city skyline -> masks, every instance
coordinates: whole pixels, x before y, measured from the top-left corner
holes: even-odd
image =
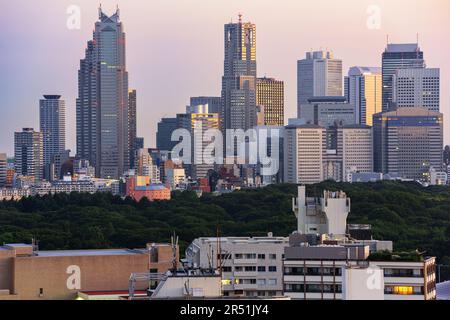
[[[372,30],[367,27],[369,1],[353,1],[356,5],[343,8],[328,1],[321,1],[327,5],[319,17],[330,24],[312,34],[305,31],[309,20],[302,9],[313,13],[320,9],[320,5],[297,4],[283,1],[280,7],[287,9],[278,15],[269,10],[274,4],[265,0],[257,7],[250,2],[226,1],[205,5],[200,1],[191,1],[192,5],[180,4],[175,11],[170,11],[171,5],[166,1],[143,6],[154,10],[148,28],[139,28],[138,17],[145,17],[145,11],[121,1],[103,1],[102,5],[106,14],[113,14],[116,2],[119,6],[127,35],[127,64],[130,75],[130,86],[138,91],[138,136],[145,136],[145,146],[154,148],[157,122],[164,116],[172,116],[183,111],[191,96],[220,96],[221,76],[223,72],[223,25],[230,22],[230,17],[237,23],[239,11],[243,14],[243,20],[256,24],[258,39],[257,44],[258,76],[274,77],[286,83],[286,108],[285,119],[294,118],[296,111],[296,63],[308,51],[329,48],[343,61],[343,75],[347,74],[349,66],[360,66],[381,67],[381,55],[386,45],[386,34],[390,34],[390,43],[411,43],[416,41],[416,31],[420,34],[419,42],[429,68],[441,68],[441,113],[448,114],[450,95],[445,89],[449,81],[449,63],[445,60],[450,44],[436,40],[445,37],[445,26],[449,25],[443,13],[450,7],[449,2],[436,0],[432,6],[416,1],[415,5],[404,9],[405,15],[398,16],[397,6],[401,5],[401,0],[392,5],[386,1],[376,1],[381,10],[381,30]],[[83,56],[86,40],[92,36],[92,25],[96,21],[97,5],[87,1],[62,1],[56,5],[47,6],[48,1],[42,0],[32,4],[19,1],[13,5],[5,6],[5,17],[0,24],[13,25],[11,34],[1,34],[0,43],[6,56],[0,64],[5,73],[2,77],[0,89],[3,97],[1,125],[5,134],[0,139],[0,151],[13,155],[13,133],[27,127],[38,128],[39,98],[44,94],[60,94],[67,104],[67,147],[75,154],[75,100],[77,93],[77,80],[76,71]],[[70,30],[65,26],[69,15],[65,12],[72,3],[81,7],[81,30]],[[176,17],[177,23],[168,27],[165,34],[149,26],[158,23],[168,17]],[[55,19],[42,19],[38,38],[29,24],[47,15]],[[355,48],[354,43],[360,44],[359,37],[365,37],[373,45]],[[416,30],[411,30],[405,18],[416,19]],[[280,21],[297,27],[286,30],[279,26]],[[351,34],[354,38],[350,43],[337,35]],[[298,13],[297,24],[292,24],[293,15],[292,11]],[[188,24],[191,28],[187,32],[178,24]],[[416,10],[422,13],[413,15],[406,14]],[[346,25],[336,24],[346,18]],[[450,142],[446,134],[443,139],[446,144]],[[433,14],[433,20],[424,19]],[[200,29],[209,31],[200,34]],[[17,50],[28,48],[17,54]]]

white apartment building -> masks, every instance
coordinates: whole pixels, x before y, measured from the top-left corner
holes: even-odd
[[[14,200],[19,200],[24,197],[27,197],[32,195],[31,189],[29,188],[1,188],[0,191],[0,201],[7,200],[5,201]]]
[[[290,124],[285,128],[284,151],[284,180],[286,183],[305,184],[313,184],[323,181],[323,152],[325,148],[325,136],[324,138],[325,129],[319,126],[310,124]]]
[[[285,250],[283,265],[283,272],[284,294],[292,299],[315,300],[339,300],[343,299],[356,300],[434,300],[436,296],[436,286],[435,257],[427,258],[415,253],[401,254],[392,253],[392,241],[379,241],[371,239],[371,234],[367,237],[368,229],[360,226],[359,232],[354,232],[357,225],[347,226],[346,220],[350,210],[350,199],[341,191],[336,192],[324,191],[321,198],[306,197],[305,187],[301,185],[298,189],[298,197],[293,199],[293,210],[298,220],[298,230],[290,236],[289,245]]]
[[[214,270],[219,269],[222,275],[222,288],[224,296],[247,297],[263,297],[278,296],[282,295],[283,290],[282,275],[283,258],[284,250],[289,244],[288,238],[284,237],[274,237],[269,235],[268,237],[254,237],[200,238],[193,241],[186,251],[186,257],[188,264],[191,268],[197,269],[197,268]]]
[[[284,293],[292,299],[313,300],[369,299],[398,300],[434,300],[436,296],[435,284],[436,280],[435,269],[435,258],[428,258],[423,261],[371,261],[369,257],[369,251],[367,246],[349,247],[343,246],[304,246],[286,248],[284,266]],[[349,280],[354,276],[353,270],[362,270],[366,277],[358,283],[353,283]],[[377,270],[381,270],[381,275],[373,279],[373,287],[369,287],[370,277]],[[382,292],[381,297],[376,292]]]
[[[410,68],[408,69],[398,69],[393,77],[393,103],[398,107],[421,107],[426,108],[431,111],[439,112],[440,106],[440,68]]]

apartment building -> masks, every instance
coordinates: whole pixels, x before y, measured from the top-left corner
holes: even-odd
[[[379,241],[372,238],[369,225],[346,225],[347,217],[350,212],[350,200],[343,191],[336,192],[324,191],[322,198],[306,197],[305,187],[301,185],[298,189],[298,197],[293,199],[293,210],[298,220],[298,229],[289,237],[289,246],[285,248],[283,264],[283,274],[284,294],[292,299],[317,300],[434,300],[436,296],[436,263],[434,257],[424,257],[418,253],[394,253],[392,241]]]
[[[279,296],[283,294],[282,273],[282,265],[284,250],[289,244],[288,238],[282,237],[274,237],[270,235],[267,237],[255,237],[199,238],[193,241],[186,251],[186,259],[189,267],[195,269],[204,269],[219,270],[222,276],[222,284],[223,296],[244,297],[264,297]]]
[[[338,300],[353,299],[360,300],[366,298],[372,300],[432,300],[436,298],[436,291],[435,258],[426,258],[422,261],[372,261],[368,246],[337,245],[333,246],[328,245],[306,246],[299,245],[287,248],[285,254],[283,282],[285,294],[293,299],[316,300]],[[358,273],[362,276],[357,284],[350,280]],[[369,286],[373,280],[373,287]]]

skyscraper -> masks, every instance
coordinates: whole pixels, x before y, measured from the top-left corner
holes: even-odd
[[[0,153],[0,188],[5,187],[7,180],[7,155],[4,153]]]
[[[42,133],[43,141],[44,176],[46,180],[51,180],[52,173],[51,175],[49,166],[53,156],[65,150],[65,101],[60,99],[61,95],[44,95],[44,99],[40,99],[40,132]]]
[[[393,106],[398,107],[423,107],[429,110],[439,112],[440,106],[440,69],[436,68],[414,68],[410,69],[400,69],[395,72],[393,79]]]
[[[284,182],[298,184],[311,184],[323,181],[323,155],[325,147],[325,128],[312,124],[290,124],[285,127],[284,148],[285,153],[284,160]]]
[[[297,100],[298,114],[300,114],[300,105],[307,103],[309,98],[320,96],[342,96],[342,60],[335,59],[333,53],[329,51],[318,51],[314,52],[306,52],[306,58],[297,62]]]
[[[369,67],[351,67],[344,82],[345,86],[345,95],[348,102],[355,107],[357,123],[364,125],[372,126],[373,114],[378,113],[382,111],[382,73],[381,68]]]
[[[171,139],[172,134],[178,127],[178,122],[177,118],[162,118],[160,122],[158,123],[158,127],[156,136],[156,140],[157,149],[165,151],[172,151],[173,147],[178,143],[176,142],[172,142]]]
[[[208,105],[208,109],[210,113],[216,113],[220,114],[221,112],[221,97],[204,96],[200,96],[198,97],[191,97],[190,100],[190,106],[204,105]]]
[[[210,112],[208,105],[197,105],[193,106],[187,106],[187,114],[181,114],[177,115],[181,127],[191,132],[192,141],[191,154],[191,165],[187,167],[189,174],[195,179],[207,177],[208,171],[214,169],[214,164],[209,163],[203,157],[205,148],[212,142],[203,139],[196,136],[195,131],[201,129],[203,134],[206,131],[210,129],[219,129],[220,124],[219,121],[219,114]]]
[[[347,126],[335,126],[328,128],[326,133],[327,139],[327,148],[323,156],[324,179],[331,179],[337,181],[347,181],[347,174],[351,172],[373,172],[373,142],[372,127],[364,125],[349,125]]]
[[[393,77],[398,69],[424,68],[425,66],[424,56],[417,43],[413,44],[388,44],[382,55],[382,67],[383,89],[382,97],[383,101],[382,108],[383,112],[393,108],[392,102],[393,94]]]
[[[240,15],[238,23],[230,23],[225,25],[225,31],[224,35],[225,45],[224,74],[222,80],[222,116],[221,114],[222,129],[242,129],[246,130],[256,125],[256,78],[257,74],[256,53],[256,25],[249,22],[243,23]]]
[[[375,171],[390,174],[409,179],[420,180],[424,180],[426,175],[431,167],[438,171],[442,170],[443,130],[443,114],[418,107],[404,107],[388,112],[379,113],[374,116],[374,157]]]
[[[130,153],[130,168],[134,166],[136,153],[137,149],[135,148],[137,133],[137,95],[136,90],[130,88],[128,95],[128,142]]]
[[[15,172],[20,175],[25,176],[33,176],[35,182],[41,181],[43,176],[43,140],[41,132],[37,132],[32,128],[25,128],[20,132],[15,132],[14,137]]]
[[[128,116],[128,74],[126,70],[125,53],[125,35],[123,31],[123,26],[119,18],[119,9],[111,16],[104,15],[100,7],[99,12],[99,21],[96,22],[92,40],[88,41],[85,58],[80,61],[79,80],[79,95],[77,101],[77,158],[87,159],[96,169],[96,175],[105,178],[118,178],[130,165],[129,125]]]
[[[357,124],[355,106],[348,103],[345,97],[338,97],[327,96],[323,97],[313,97],[309,98],[307,103],[300,106],[298,117],[305,120],[308,123],[319,125],[324,127],[328,127],[336,125],[342,126],[343,125],[352,125]]]
[[[263,125],[272,126],[284,126],[284,82],[273,78],[257,78],[257,97],[256,102],[258,106],[263,106],[264,113],[264,121]]]

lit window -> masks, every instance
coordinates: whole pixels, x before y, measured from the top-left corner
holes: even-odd
[[[413,293],[413,287],[411,286],[394,286],[394,291],[393,289],[394,294],[403,295],[412,295]]]

